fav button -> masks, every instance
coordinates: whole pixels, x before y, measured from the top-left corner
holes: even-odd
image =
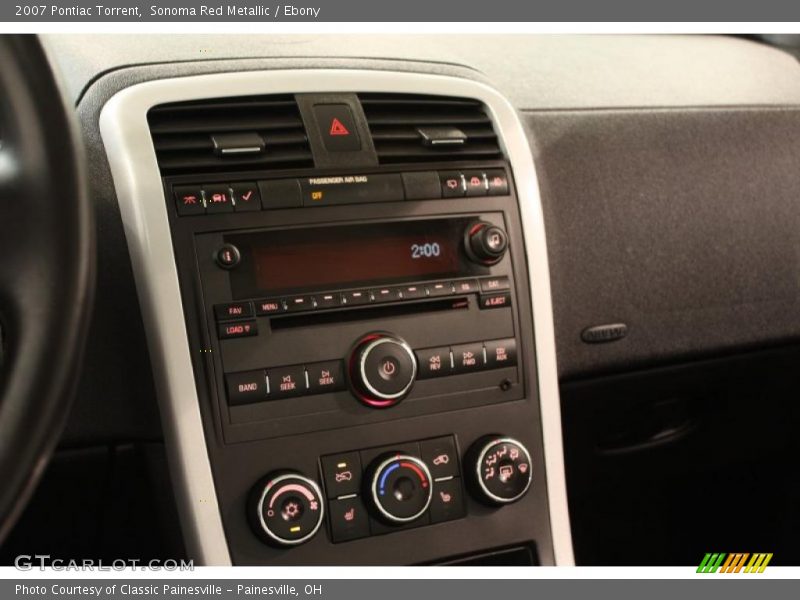
[[[326,493],[330,499],[361,492],[362,470],[359,452],[350,452],[326,456],[321,458],[323,475],[325,481]]]
[[[421,458],[427,465],[434,479],[451,477],[459,475],[458,457],[453,436],[447,436],[434,439],[421,441],[420,446]]]
[[[254,316],[253,304],[249,302],[234,302],[232,303],[218,304],[214,306],[215,317],[219,320],[247,318]]]

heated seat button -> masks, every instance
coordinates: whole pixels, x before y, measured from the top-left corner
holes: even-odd
[[[483,196],[487,195],[487,184],[483,172],[475,171],[466,171],[464,175],[466,191],[466,196]]]
[[[442,194],[443,198],[462,197],[466,195],[466,188],[463,175],[459,172],[440,172],[440,178]]]
[[[481,342],[453,346],[451,349],[453,354],[454,367],[455,373],[467,373],[476,371],[484,368],[483,346]]]
[[[303,366],[298,365],[267,369],[268,391],[269,398],[275,398],[276,399],[301,395],[307,392],[306,379],[306,375]]]
[[[222,320],[246,318],[252,317],[254,313],[253,303],[249,302],[234,302],[230,303],[218,304],[214,306],[215,315],[218,320]]]
[[[433,348],[417,350],[416,353],[418,364],[418,379],[425,379],[449,375],[453,372],[449,347]]]
[[[282,313],[286,311],[286,307],[283,300],[275,298],[266,298],[255,301],[255,306],[256,314],[259,316],[268,316]]]
[[[244,372],[227,374],[225,377],[227,385],[228,397],[229,404],[236,405],[258,402],[267,400],[267,392],[265,372],[262,370]]]
[[[326,149],[330,152],[358,151],[362,148],[351,109],[347,104],[320,104],[313,107],[314,114]]]
[[[336,543],[367,537],[370,533],[368,513],[360,497],[356,496],[348,498],[333,500],[329,501],[329,517],[331,525],[331,540]]]
[[[488,368],[499,368],[515,366],[517,363],[517,355],[516,340],[512,338],[500,340],[488,341],[484,344],[486,353],[487,365]]]
[[[226,186],[216,185],[204,186],[204,194],[206,202],[206,210],[208,214],[231,212],[233,211],[233,204],[231,200],[230,189]]]
[[[321,458],[323,475],[325,481],[326,493],[330,499],[361,492],[362,468],[359,452],[349,452],[327,456]]]
[[[465,517],[465,506],[463,489],[461,483],[461,479],[457,477],[449,480],[434,482],[432,500],[429,508],[431,523],[438,523]]]
[[[205,214],[205,207],[200,188],[192,186],[180,186],[173,189],[177,211],[180,216],[188,216]]]
[[[508,179],[504,170],[488,170],[486,173],[487,186],[489,195],[507,195],[509,191]]]
[[[234,208],[236,212],[257,211],[261,210],[261,199],[258,187],[255,182],[249,182],[247,183],[239,183],[231,185],[231,189],[234,202]]]
[[[309,390],[312,394],[338,391],[345,388],[344,374],[342,361],[338,360],[319,362],[306,365],[306,369],[308,376]]]
[[[458,459],[454,438],[450,436],[421,441],[420,446],[421,458],[427,465],[433,478],[436,479],[459,476]]]
[[[254,336],[258,334],[257,324],[255,320],[244,321],[218,324],[218,334],[220,339],[228,339]]]

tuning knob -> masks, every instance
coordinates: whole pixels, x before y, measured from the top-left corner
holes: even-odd
[[[432,480],[428,467],[419,459],[409,455],[398,453],[389,453],[378,458],[367,471],[368,495],[374,508],[382,520],[390,524],[398,525],[414,521],[425,513],[431,503],[432,495]]]
[[[506,232],[501,228],[491,223],[479,221],[468,226],[465,235],[465,247],[467,255],[475,262],[485,265],[495,264],[501,260],[508,248],[508,238]]]
[[[323,522],[324,506],[320,489],[316,482],[298,473],[290,472],[272,473],[260,481],[251,492],[248,510],[251,523],[255,531],[266,541],[274,545],[287,546],[302,544],[314,536]]]
[[[473,490],[481,501],[491,504],[507,504],[519,500],[527,493],[532,481],[532,470],[530,454],[522,443],[510,437],[488,436],[477,441],[468,452],[468,464],[472,465],[471,481]]]
[[[417,362],[413,351],[405,341],[398,337],[384,333],[374,333],[366,336],[357,343],[351,355],[349,366],[350,382],[357,397],[368,406],[376,408],[390,407],[401,401],[411,390],[417,374]]]

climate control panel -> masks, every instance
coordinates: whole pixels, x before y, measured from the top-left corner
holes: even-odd
[[[266,543],[282,546],[296,545],[308,541],[318,532],[327,513],[331,542],[336,543],[454,520],[467,516],[468,510],[464,492],[465,487],[477,501],[497,508],[520,500],[528,491],[533,480],[530,453],[522,443],[508,436],[488,435],[471,444],[462,461],[454,435],[361,450],[354,450],[320,457],[322,488],[312,479],[294,471],[281,471],[268,475],[253,487],[248,505],[249,520],[256,534]]]

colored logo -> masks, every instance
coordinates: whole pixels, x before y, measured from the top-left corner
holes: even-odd
[[[746,573],[763,573],[773,556],[773,553],[706,553],[696,572],[701,573],[737,573],[741,572]]]

